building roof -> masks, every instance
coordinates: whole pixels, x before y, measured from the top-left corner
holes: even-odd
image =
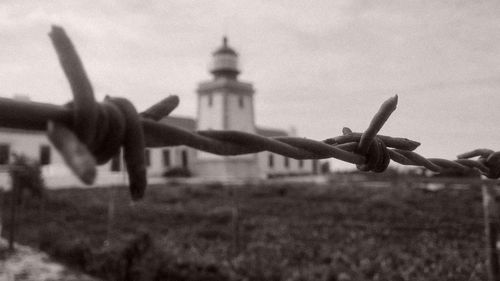
[[[232,48],[228,46],[228,41],[226,36],[224,36],[223,39],[223,45],[216,50],[213,54],[215,55],[222,54],[228,54],[232,55],[237,56],[237,55],[236,51],[232,49]]]
[[[288,133],[284,130],[271,128],[267,128],[257,127],[256,129],[256,133],[259,135],[267,137],[277,137],[288,136]]]
[[[170,116],[168,116],[163,118],[158,122],[165,124],[182,128],[189,131],[195,131],[196,129],[196,120],[192,118],[186,117]]]
[[[217,49],[213,54],[212,63],[210,71],[214,76],[215,79],[222,78],[222,77],[231,79],[236,80],[238,75],[240,72],[238,68],[238,61],[237,54],[235,50],[228,46],[228,42],[226,37],[223,37],[223,42],[222,46]]]

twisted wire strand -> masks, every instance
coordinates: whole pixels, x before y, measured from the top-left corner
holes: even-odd
[[[321,141],[294,137],[266,137],[245,132],[212,130],[191,132],[184,129],[158,122],[172,112],[179,103],[178,97],[170,96],[141,113],[137,112],[132,103],[123,98],[106,97],[103,102],[97,103],[89,80],[72,42],[61,27],[53,26],[50,36],[64,72],[69,82],[73,96],[73,101],[63,106],[41,103],[17,101],[0,97],[0,126],[12,128],[45,131],[72,171],[85,183],[90,184],[95,180],[95,166],[107,162],[118,153],[122,147],[129,177],[131,197],[135,200],[142,198],[147,184],[144,147],[160,147],[184,145],[203,151],[220,155],[239,155],[267,151],[296,159],[318,159],[333,158],[353,164],[361,171],[383,172],[388,166],[391,160],[402,165],[420,166],[437,173],[448,171],[465,172],[475,170],[490,178],[500,178],[500,153],[487,149],[478,149],[459,155],[457,160],[449,160],[437,158],[425,158],[414,151],[421,143],[404,138],[386,136],[377,134],[397,107],[398,97],[394,96],[384,102],[372,119],[368,127],[363,133],[353,132],[348,128],[343,129],[343,135]]]

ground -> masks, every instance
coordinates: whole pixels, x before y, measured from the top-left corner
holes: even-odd
[[[227,186],[216,184],[194,185],[173,184],[149,187],[144,201],[131,203],[126,186],[112,189],[69,189],[49,192],[44,209],[35,199],[27,198],[20,216],[18,241],[42,249],[75,268],[107,280],[126,280],[126,276],[133,276],[133,280],[389,280],[485,280],[481,191],[475,187],[451,188],[434,191],[425,190],[397,182],[360,182],[334,180],[325,184],[274,184]]]
[[[22,245],[15,245],[15,252],[11,253],[7,250],[8,246],[7,242],[4,240],[0,240],[0,247],[2,256],[0,262],[0,280],[9,281],[83,281],[94,281],[96,279],[81,273],[78,273],[68,269],[63,265],[54,261],[44,253]]]

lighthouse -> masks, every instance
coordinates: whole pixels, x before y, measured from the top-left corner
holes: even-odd
[[[210,65],[209,70],[213,77],[212,81],[207,81],[200,83],[197,91],[198,95],[198,129],[203,130],[237,130],[251,133],[255,133],[254,109],[253,100],[254,90],[252,84],[237,80],[240,73],[238,61],[238,54],[228,45],[228,41],[225,36],[222,42],[222,46],[214,51]]]
[[[251,133],[256,133],[253,98],[254,94],[253,84],[247,82],[243,82],[238,79],[240,72],[237,52],[229,46],[227,37],[223,37],[222,45],[213,52],[209,67],[209,71],[212,76],[212,80],[201,82],[198,86],[197,92],[198,98],[198,107],[197,130],[236,130]],[[204,176],[210,177],[210,175],[221,175],[218,177],[237,178],[252,178],[258,176],[256,155],[220,156],[203,152],[198,152],[198,160],[197,171]]]

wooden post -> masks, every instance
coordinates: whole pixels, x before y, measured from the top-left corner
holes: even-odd
[[[108,195],[109,195],[108,199],[108,203],[107,224],[107,234],[105,242],[104,241],[105,246],[110,246],[112,240],[114,227],[115,209],[115,202],[116,192],[118,187],[113,185],[109,188]]]
[[[10,218],[10,225],[8,241],[9,243],[9,249],[10,251],[14,251],[14,246],[15,236],[17,225],[16,220],[17,222],[17,207],[20,193],[21,189],[15,181],[15,179],[13,179],[11,186],[11,194],[10,198],[11,203]]]
[[[232,240],[233,256],[237,257],[240,251],[240,226],[239,228],[240,220],[238,198],[236,192],[237,187],[233,186],[229,187],[231,188],[230,193],[232,197],[232,222],[232,231],[233,235]]]
[[[116,201],[120,191],[121,185],[119,184],[114,184],[109,187],[108,196],[107,222],[107,230],[106,239],[104,242],[104,246],[110,246],[113,240],[115,233],[114,234],[115,228],[116,207],[117,203]],[[126,170],[122,170],[122,186],[128,186],[128,177],[125,171]],[[122,163],[120,163],[120,167],[123,167]],[[120,157],[119,156],[119,161],[122,161]],[[134,206],[133,201],[132,202],[132,206]]]
[[[494,187],[491,183],[482,183],[482,190],[483,203],[484,219],[485,229],[486,247],[487,261],[489,281],[500,281],[499,261],[498,257],[497,244],[499,225],[499,220],[498,207],[496,203],[495,197],[496,193]]]
[[[6,221],[6,212],[7,214],[6,207],[7,202],[6,199],[6,193],[5,191],[1,191],[0,193],[1,199],[0,218],[0,237],[3,237],[4,235],[4,229],[5,231],[4,225]]]
[[[38,231],[39,247],[40,249],[42,238],[42,236],[44,232],[46,224],[46,216],[45,212],[46,212],[45,208],[46,202],[46,190],[42,190],[42,193],[40,198],[39,199],[39,227]]]
[[[233,242],[234,256],[238,256],[240,249],[240,240],[239,219],[240,221],[238,206],[234,206],[232,211],[233,231]]]

